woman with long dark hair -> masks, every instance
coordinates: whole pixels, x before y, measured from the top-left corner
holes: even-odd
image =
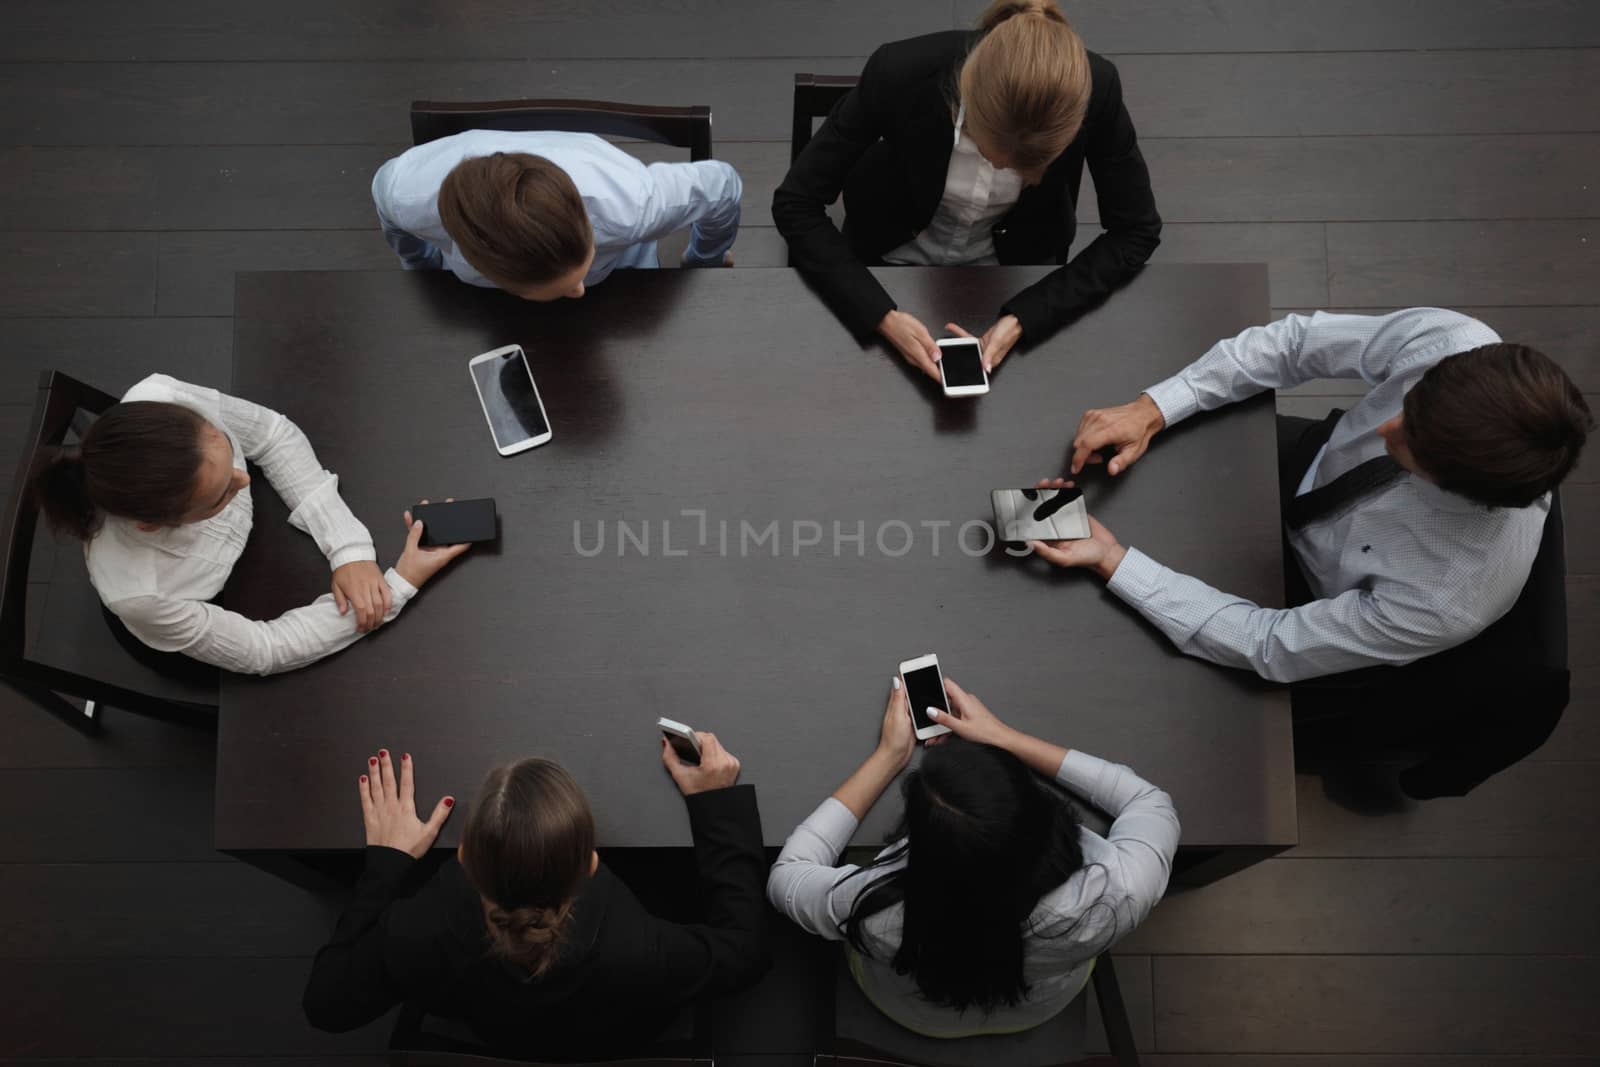
[[[339,496],[337,476],[322,467],[304,433],[284,415],[248,401],[158,374],[142,380],[93,422],[78,445],[57,449],[33,472],[31,490],[51,528],[82,541],[91,582],[133,652],[175,653],[230,671],[263,675],[300,667],[341,649],[395,617],[424,584],[468,546],[421,547],[422,525],[405,512],[408,540],[393,567],[380,571],[370,533]],[[258,464],[290,510],[289,523],[312,536],[330,564],[331,592],[274,620],[253,620],[210,603],[220,593],[249,537],[254,516],[246,461]]]
[[[457,852],[418,889],[413,884],[417,863],[427,853],[454,804],[453,797],[442,797],[424,823],[415,809],[412,759],[378,750],[358,783],[368,845],[364,873],[330,943],[318,953],[304,996],[306,1016],[318,1028],[342,1032],[369,1023],[403,1000],[421,1003],[432,1013],[464,1021],[494,1050],[541,1058],[592,1057],[626,1052],[650,1038],[698,997],[733,991],[758,979],[768,963],[766,916],[761,891],[766,865],[754,786],[736,784],[741,763],[709,733],[700,733],[701,762],[687,765],[663,740],[661,759],[685,800],[695,851],[702,922],[673,922],[653,915],[599,858],[594,817],[581,787],[565,769],[548,759],[525,759],[491,770],[469,812]]]
[[[897,1023],[929,1037],[953,1037],[1021,1031],[1039,1025],[1064,1008],[1083,989],[1095,957],[1139,925],[1164,892],[1181,829],[1170,797],[1126,768],[1028,736],[1004,724],[977,699],[946,678],[952,714],[927,713],[953,732],[927,745],[921,765],[904,780],[905,814],[892,842],[868,866],[836,865],[854,830],[889,784],[908,764],[916,742],[904,694],[895,678],[877,749],[848,780],[791,834],[767,880],[771,904],[811,933],[845,942],[850,971],[868,999]],[[1059,784],[1115,819],[1104,838],[1082,826]]]

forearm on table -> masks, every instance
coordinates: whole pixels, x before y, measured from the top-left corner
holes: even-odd
[[[899,763],[893,756],[876,749],[847,780],[833,793],[833,797],[845,806],[857,820],[863,819],[902,769]]]
[[[182,650],[192,657],[231,672],[268,675],[302,667],[348,647],[363,635],[358,631],[354,611],[341,615],[330,592],[304,606],[290,610],[273,620],[253,620],[211,604],[195,602],[203,617],[196,621],[197,638]],[[383,621],[392,622],[417,591],[391,567],[384,576],[392,594],[390,608]]]

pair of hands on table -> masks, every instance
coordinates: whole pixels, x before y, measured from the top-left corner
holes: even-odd
[[[358,633],[368,633],[382,625],[392,607],[392,592],[376,562],[363,560],[345,564],[332,571],[332,592],[339,614],[344,615],[354,608]],[[408,508],[403,514],[408,532],[405,547],[395,565],[396,572],[418,590],[448,563],[471,547],[463,544],[427,548],[419,545],[424,523],[414,520]]]
[[[1106,409],[1092,409],[1084,413],[1074,439],[1070,471],[1075,476],[1088,464],[1106,463],[1108,473],[1114,477],[1126,471],[1146,452],[1153,437],[1165,427],[1164,417],[1148,394],[1141,394],[1134,402]],[[1029,542],[1035,553],[1058,566],[1091,569],[1107,580],[1113,575],[1127,552],[1114,535],[1091,515],[1089,519],[1091,535],[1088,539]],[[1061,478],[1039,480],[1036,488],[1072,488],[1075,483]],[[1103,453],[1111,453],[1108,463]]]
[[[417,814],[414,793],[414,762],[408,753],[401,754],[398,775],[388,749],[380,749],[376,755],[369,757],[367,773],[361,775],[358,782],[367,845],[397,849],[420,860],[432,846],[454,806],[453,796],[442,796],[425,822]],[[683,762],[663,737],[662,761],[683,796],[734,786],[741,770],[740,761],[723,747],[713,733],[697,732],[703,758],[698,766]]]
[[[936,381],[942,381],[938,365],[941,353],[926,327],[914,316],[900,310],[890,310],[875,329],[902,357]],[[985,370],[992,374],[1021,337],[1020,322],[1012,315],[1003,315],[979,339]],[[971,338],[971,334],[956,323],[947,323],[944,329],[960,337]]]

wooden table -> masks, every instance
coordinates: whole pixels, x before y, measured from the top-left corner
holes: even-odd
[[[1018,727],[1132,766],[1177,798],[1191,877],[1208,878],[1293,844],[1297,835],[1287,692],[1182,655],[1091,577],[979,549],[991,491],[1060,473],[1081,411],[1128,400],[1223,337],[1267,318],[1265,269],[1254,265],[1154,266],[1105,305],[1036,350],[1011,356],[985,397],[952,401],[896,358],[858,345],[790,270],[622,271],[581,300],[536,306],[438,274],[300,272],[239,275],[233,391],[288,414],[306,432],[388,565],[402,544],[401,508],[420,498],[494,496],[503,522],[499,545],[475,549],[424,590],[395,623],[314,667],[271,678],[229,677],[222,688],[216,845],[249,858],[355,849],[363,840],[353,781],[380,745],[415,755],[421,803],[448,791],[462,800],[440,843],[454,845],[470,800],[488,767],[533,753],[559,759],[586,786],[606,845],[687,845],[687,816],[658,760],[657,715],[718,733],[758,788],[767,843],[778,844],[871,750],[897,662],[933,650],[950,674]],[[1283,602],[1271,395],[1167,432],[1127,478],[1086,480],[1088,507],[1125,541],[1175,568],[1267,605]],[[255,532],[226,594],[228,607],[267,618],[327,590],[328,568],[312,542],[286,525],[282,502],[261,482]],[[465,365],[470,356],[514,341],[526,348],[555,431],[550,444],[508,459],[494,453]],[[881,275],[904,308],[936,327],[952,317],[977,331],[1005,297],[1042,274],[1043,268],[887,269]],[[882,841],[900,807],[892,793],[871,813],[857,841]]]

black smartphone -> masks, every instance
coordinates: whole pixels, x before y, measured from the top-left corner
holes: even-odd
[[[491,497],[467,500],[412,505],[412,518],[425,523],[420,543],[423,547],[437,547],[455,544],[494,541],[498,533],[495,503]]]

